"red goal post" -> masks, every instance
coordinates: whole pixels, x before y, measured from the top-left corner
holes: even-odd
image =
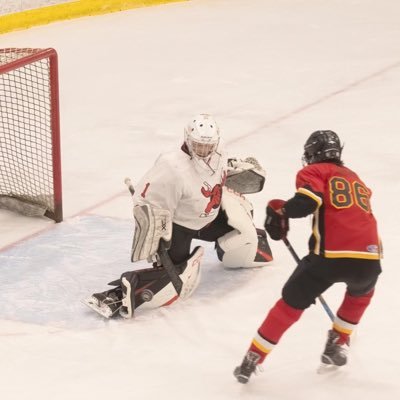
[[[63,220],[62,203],[59,106],[58,77],[58,62],[56,50],[50,48],[44,49],[20,48],[6,48],[0,50],[0,208],[4,208],[32,216],[44,215],[58,222]]]

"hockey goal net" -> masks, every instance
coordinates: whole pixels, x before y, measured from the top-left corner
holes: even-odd
[[[58,76],[57,52],[53,49],[7,48],[0,50],[0,208],[4,208],[32,216],[44,215],[58,222],[62,221],[62,196],[60,150]]]

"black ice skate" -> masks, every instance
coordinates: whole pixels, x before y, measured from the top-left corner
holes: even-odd
[[[348,342],[340,343],[340,334],[334,330],[328,330],[328,338],[326,344],[325,349],[321,357],[321,366],[317,372],[322,373],[327,370],[335,370],[339,367],[344,366],[347,362]]]
[[[235,368],[234,373],[234,375],[238,381],[239,382],[243,384],[247,383],[252,373],[256,371],[257,366],[260,359],[260,355],[254,352],[249,351],[245,356],[241,365]]]
[[[83,300],[84,303],[99,314],[106,318],[110,318],[117,315],[122,305],[122,288],[118,287],[104,292],[99,293],[95,293],[87,299]]]

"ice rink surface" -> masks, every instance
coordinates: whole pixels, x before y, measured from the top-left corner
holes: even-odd
[[[0,211],[0,384],[1,399],[150,399],[198,400],[269,399],[341,399],[390,400],[399,397],[400,338],[397,250],[400,238],[398,226],[398,197],[400,193],[400,112],[400,3],[394,0],[271,1],[263,0],[198,0],[58,23],[0,36],[0,47],[54,47],[59,54],[63,184],[65,221],[59,224]],[[231,376],[267,311],[279,297],[281,287],[295,265],[282,242],[270,243],[276,260],[267,269],[232,271],[222,269],[211,246],[207,243],[200,286],[190,299],[167,308],[144,312],[131,321],[104,321],[80,303],[81,297],[104,288],[124,271],[134,268],[129,259],[133,228],[131,200],[123,182],[126,175],[137,181],[161,151],[181,145],[185,121],[198,112],[214,113],[232,155],[257,157],[268,171],[264,192],[248,196],[255,208],[256,225],[263,226],[265,202],[272,198],[289,198],[294,192],[294,177],[301,164],[302,145],[314,129],[334,129],[345,143],[343,157],[346,164],[357,171],[374,193],[372,200],[384,246],[383,272],[371,305],[357,330],[351,350],[349,366],[336,375],[320,376],[315,373],[330,322],[321,305],[312,306],[284,337],[264,364],[265,371],[243,387]],[[289,239],[298,253],[303,256],[310,231],[310,219],[292,221]],[[325,298],[333,310],[341,303],[343,287],[338,286],[325,293]]]

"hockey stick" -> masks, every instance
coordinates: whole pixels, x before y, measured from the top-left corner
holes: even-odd
[[[335,317],[335,316],[329,306],[321,294],[320,296],[319,294],[318,299],[326,312],[331,320],[332,321],[334,321]],[[289,241],[286,236],[282,239],[282,240],[295,260],[297,264],[300,262],[300,259]]]
[[[172,284],[177,292],[178,296],[180,295],[183,286],[183,282],[177,273],[176,268],[169,256],[167,243],[161,238],[157,252],[160,258],[160,260],[170,279]],[[125,178],[124,182],[127,185],[128,189],[132,196],[134,195],[135,191],[134,187],[130,178]]]
[[[126,178],[125,178],[124,182],[127,186],[129,191],[132,196],[134,195],[135,191],[134,187],[130,178],[128,177]]]
[[[178,296],[180,295],[183,286],[183,282],[176,270],[176,268],[169,256],[168,251],[167,243],[162,239],[160,239],[160,243],[157,252],[160,258],[162,265],[167,272],[172,284],[177,292]]]

